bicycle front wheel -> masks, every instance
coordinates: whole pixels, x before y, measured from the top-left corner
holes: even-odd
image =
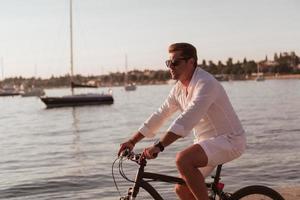
[[[253,186],[248,186],[241,189],[237,191],[231,196],[230,200],[284,200],[284,199],[279,193],[272,189],[268,187],[264,186],[255,185]]]

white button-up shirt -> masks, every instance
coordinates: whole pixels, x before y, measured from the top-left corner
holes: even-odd
[[[240,135],[244,133],[241,123],[236,114],[222,85],[210,74],[199,67],[197,67],[187,88],[178,81],[170,92],[167,98],[160,108],[149,117],[142,125],[139,129],[140,133],[147,137],[154,137],[157,131],[168,118],[174,113],[180,109],[181,113],[173,122],[170,126],[167,131],[172,132],[180,136],[185,137],[194,129],[195,140],[196,142],[221,135],[225,134]]]

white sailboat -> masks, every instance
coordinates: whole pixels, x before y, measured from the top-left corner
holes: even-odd
[[[29,88],[26,84],[22,84],[21,87],[22,87],[21,96],[24,97],[40,97],[45,95],[44,89],[40,87],[37,87],[35,83],[35,78],[37,77],[36,72],[36,68],[37,68],[35,64],[34,77],[33,83]]]
[[[11,85],[7,84],[5,85],[1,88],[0,89],[0,97],[7,96],[15,96],[20,95],[19,89],[14,85]]]
[[[102,93],[98,93],[78,94],[74,94],[74,88],[77,87],[96,87],[94,86],[85,85],[79,84],[75,84],[73,80],[74,73],[73,72],[73,27],[72,4],[72,0],[69,1],[70,5],[70,63],[71,73],[70,77],[71,90],[72,94],[70,95],[59,97],[41,97],[40,99],[46,104],[47,108],[59,107],[74,106],[98,105],[105,104],[112,104],[114,101],[113,97],[111,92],[106,94]]]
[[[255,80],[256,81],[264,81],[265,80],[263,75],[264,74],[260,72],[260,63],[257,63],[257,76]]]
[[[27,88],[22,91],[21,94],[22,97],[40,97],[45,95],[45,93],[43,89],[38,87],[30,87],[32,88]]]
[[[3,84],[0,89],[0,97],[7,96],[15,96],[20,95],[19,88],[18,89],[15,85],[11,84]],[[2,77],[2,81],[4,81],[4,66],[3,57],[1,57],[1,69]]]
[[[127,67],[128,69],[127,55],[125,55],[125,74],[124,83],[124,87],[125,91],[132,91],[136,90],[136,84],[130,81],[128,77],[128,73],[127,69],[128,71]]]
[[[1,70],[2,76],[2,80],[4,80],[4,66],[3,57],[1,57]]]

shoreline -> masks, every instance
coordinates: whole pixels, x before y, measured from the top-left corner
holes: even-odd
[[[285,74],[279,75],[273,74],[271,75],[261,75],[263,76],[265,80],[285,80],[300,79],[300,74]],[[228,78],[230,77],[226,78],[223,80],[222,79],[218,81],[228,81],[228,80],[226,80],[229,79],[230,82],[231,81],[256,81],[254,80],[258,77],[251,75],[253,76],[245,77],[247,78],[239,77],[234,77]]]
[[[265,76],[266,79],[273,79],[271,80],[276,79],[280,80],[287,79],[300,79],[300,74],[288,74],[286,75],[269,76]]]
[[[256,77],[257,76],[248,76],[250,77],[231,75],[222,75],[220,76],[214,75],[217,80],[221,82],[234,81],[255,81]],[[283,75],[277,74],[273,74],[271,75],[263,75],[264,79],[267,80],[300,80],[300,74],[281,74]],[[170,79],[166,81],[150,81],[146,83],[142,83],[138,82],[136,84],[137,86],[150,85],[171,85],[176,81],[172,81],[172,79]],[[123,87],[124,85],[125,84],[118,82],[114,82],[116,83],[103,83],[105,84],[99,86],[98,88],[104,88]],[[65,85],[55,86],[56,87],[44,85],[42,86],[37,84],[36,87],[41,87],[45,89],[53,89],[60,88],[64,89],[66,88],[70,88],[70,86],[69,85]],[[0,86],[2,84],[1,80],[0,82]]]

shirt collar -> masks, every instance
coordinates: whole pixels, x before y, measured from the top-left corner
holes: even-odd
[[[179,81],[178,82],[180,83],[180,87],[184,90],[184,93],[185,95],[187,90],[189,96],[191,92],[193,87],[196,85],[197,80],[196,75],[200,69],[199,67],[196,67],[194,71],[191,79],[189,84],[187,88]]]

